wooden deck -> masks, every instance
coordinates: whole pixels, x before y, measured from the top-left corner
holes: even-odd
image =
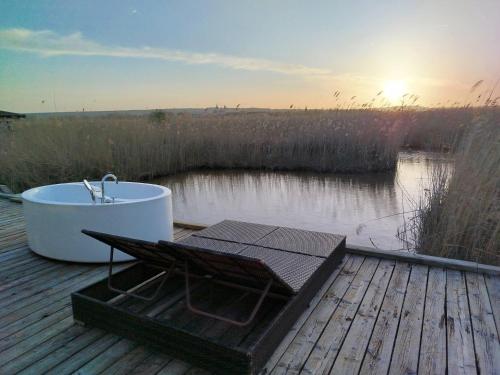
[[[500,275],[494,270],[487,273],[478,273],[439,266],[415,263],[409,258],[395,259],[352,251],[324,286],[269,360],[265,372],[273,374],[331,374],[403,373],[500,374]],[[104,266],[79,265],[53,261],[37,256],[27,246],[21,205],[0,200],[0,374],[39,374],[43,373],[118,374],[123,373],[146,374],[201,374],[205,372],[128,340],[95,328],[78,326],[73,323],[70,293],[107,276]],[[175,236],[177,240],[189,235],[194,230],[175,227]]]

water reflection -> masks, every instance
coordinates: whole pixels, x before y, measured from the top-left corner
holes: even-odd
[[[396,232],[403,222],[403,215],[399,214],[411,209],[411,201],[416,201],[426,186],[428,167],[441,160],[440,155],[421,153],[401,153],[396,172],[358,175],[322,174],[307,172],[284,172],[231,170],[215,171],[204,170],[182,173],[156,181],[172,189],[173,193],[174,217],[178,220],[212,224],[225,219],[231,219],[287,226],[306,229],[338,233],[347,235],[348,243],[393,250],[402,248],[402,243],[396,238]]]

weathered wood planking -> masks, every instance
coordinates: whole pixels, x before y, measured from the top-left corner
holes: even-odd
[[[465,278],[465,274],[459,271],[447,270],[446,300],[447,312],[447,356],[448,370],[450,374],[476,374],[476,364],[473,338]]]
[[[297,321],[270,358],[262,371],[269,373],[278,363],[278,362],[284,353],[288,355],[292,354],[292,350],[287,350],[299,334],[302,337],[307,336],[302,332],[308,328],[308,324],[312,321],[312,314],[316,314],[316,309],[321,308],[320,304],[327,300],[332,300],[334,295],[326,297],[329,290],[333,290],[332,284],[338,279],[341,272],[343,276],[346,273],[348,268],[353,260],[353,258],[348,255],[346,255],[339,267],[335,270],[319,292],[311,301],[308,308]],[[362,262],[362,258],[358,256],[358,268]],[[299,347],[296,342],[294,346]],[[335,289],[339,289],[337,284]]]
[[[347,255],[342,264],[331,276],[272,356],[265,368],[265,374],[332,373],[351,373],[372,374],[394,372],[442,373],[446,368],[449,374],[493,374],[500,369],[500,345],[498,339],[500,312],[500,277],[494,267],[470,264],[463,265],[460,261],[444,261],[430,257],[414,260],[411,255],[395,256],[359,250]],[[71,293],[106,276],[107,268],[103,266],[70,265],[40,257],[28,250],[21,205],[0,199],[0,373],[92,374],[101,372],[108,373],[206,374],[202,370],[180,360],[166,356],[134,342],[100,330],[74,325],[69,297]],[[230,331],[218,323],[205,328],[206,335],[217,336],[221,340],[235,340]],[[171,307],[153,304],[146,306],[152,314],[175,314]],[[196,227],[175,227],[175,240],[189,236]],[[196,324],[187,316],[177,316],[188,324]],[[126,300],[120,303],[135,303]],[[484,272],[477,274],[469,270]]]
[[[466,276],[471,318],[478,371],[482,374],[492,374],[500,372],[500,350],[499,339],[485,282],[482,274],[471,273],[467,272]]]
[[[395,268],[382,305],[378,318],[372,331],[372,335],[366,351],[362,367],[360,373],[365,374],[381,373],[386,374],[389,368],[394,344],[406,291],[411,268],[410,264],[398,261]]]
[[[485,275],[485,279],[487,287],[493,313],[494,318],[496,323],[497,333],[500,338],[500,276],[490,275]]]
[[[361,266],[364,259],[361,257],[351,257],[345,264],[342,270],[330,288],[323,297],[312,313],[308,320],[299,331],[279,360],[277,366],[271,374],[286,374],[300,371],[310,352],[314,347],[324,328],[328,322],[333,312],[338,306],[344,294],[349,287]]]
[[[343,343],[333,367],[329,372],[333,374],[358,374],[360,368],[376,321],[394,269],[395,263],[393,260],[382,260],[364,297],[363,301],[358,310],[348,333]]]
[[[422,329],[422,336],[420,346],[419,373],[428,374],[441,374],[446,372],[446,339],[447,335],[446,328],[446,301],[445,297],[446,293],[446,270],[432,266],[429,270],[424,313],[424,319]]]
[[[304,364],[303,369],[306,373],[321,373],[328,372],[333,364],[342,345],[343,340],[349,329],[361,302],[377,270],[379,264],[379,260],[375,258],[366,258],[347,291],[344,295],[335,311],[331,317],[309,356]]]
[[[425,300],[428,270],[428,266],[418,265],[412,265],[410,277],[407,287],[406,294],[397,335],[392,355],[389,374],[415,373],[416,374],[418,370],[419,351]]]

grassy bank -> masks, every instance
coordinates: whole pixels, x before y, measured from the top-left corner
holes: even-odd
[[[99,178],[107,171],[112,171],[124,180],[144,180],[194,168],[247,168],[293,170],[304,169],[325,172],[370,172],[394,169],[397,161],[397,153],[402,141],[402,122],[397,112],[353,111],[272,111],[256,113],[209,113],[198,116],[184,113],[153,117],[149,116],[76,116],[52,118],[30,118],[16,122],[10,131],[4,129],[0,141],[0,181],[18,191],[34,186],[67,181],[79,181],[85,178]]]
[[[457,149],[454,166],[451,171],[445,164],[436,166],[430,173],[430,187],[416,208],[416,214],[408,221],[404,232],[406,239],[410,238],[419,252],[432,255],[462,259],[489,264],[500,265],[500,124],[498,110],[479,115],[465,133]]]

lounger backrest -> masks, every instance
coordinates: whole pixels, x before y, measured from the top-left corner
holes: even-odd
[[[88,230],[82,230],[83,233],[151,265],[164,268],[169,268],[175,259],[181,265],[187,262],[192,272],[199,274],[207,274],[219,276],[230,279],[248,280],[251,284],[264,285],[271,279],[280,290],[295,294],[295,290],[260,259],[237,254],[223,253],[194,246],[165,241],[156,243]]]
[[[82,230],[83,233],[100,241],[116,249],[124,252],[136,258],[153,265],[163,268],[169,268],[174,260],[171,256],[169,256],[163,251],[159,249],[157,243],[125,237],[99,232],[87,230]]]
[[[166,241],[159,241],[158,246],[168,254],[183,263],[187,261],[190,266],[194,266],[198,273],[203,272],[207,274],[221,276],[230,279],[243,279],[259,285],[265,285],[271,278],[276,285],[288,292],[293,293],[297,292],[292,287],[281,278],[265,263],[260,259],[238,254],[234,254],[207,249],[194,246]]]

